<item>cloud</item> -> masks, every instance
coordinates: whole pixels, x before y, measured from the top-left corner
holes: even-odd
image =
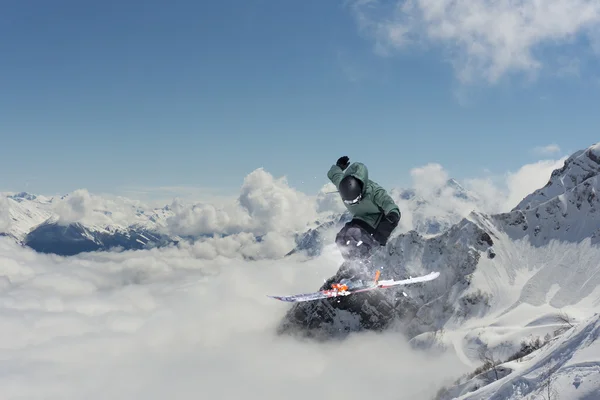
[[[532,192],[544,186],[548,181],[553,170],[560,168],[564,163],[566,157],[556,160],[544,160],[534,163],[525,165],[516,172],[507,174],[506,181],[508,188],[508,194],[506,202],[511,205],[516,206],[521,200]]]
[[[534,191],[544,186],[550,178],[552,171],[561,167],[566,159],[566,157],[556,160],[542,160],[529,164],[524,165],[514,172],[508,172],[499,176],[483,178],[474,178],[465,180],[465,186],[470,190],[474,191],[481,198],[483,211],[490,213],[508,212],[513,208],[525,197]]]
[[[263,169],[259,168],[248,175],[244,180],[239,198],[239,203],[252,219],[253,228],[264,233],[273,231],[280,232],[293,232],[306,227],[306,225],[317,218],[314,201],[305,194],[289,187],[285,178],[276,179]]]
[[[341,201],[340,196],[336,187],[333,183],[329,182],[319,190],[316,199],[316,211],[319,213],[343,213],[346,209]]]
[[[293,262],[245,262],[220,258],[199,262],[192,248],[89,254],[67,258],[36,254],[7,240],[0,240],[0,314],[3,369],[0,385],[6,398],[148,399],[243,398],[268,398],[305,399],[317,393],[323,398],[341,394],[348,399],[371,397],[404,399],[431,398],[440,383],[466,370],[454,356],[433,356],[413,351],[397,333],[353,335],[348,340],[332,343],[320,343],[279,336],[273,332],[289,306],[265,297],[271,293],[292,293],[317,288],[337,267],[338,258],[327,252],[323,257],[300,264]],[[361,360],[346,369],[348,359]],[[383,348],[387,357],[381,357]]]
[[[561,167],[567,157],[556,160],[542,160],[524,165],[517,170],[495,175],[488,172],[488,176],[465,178],[459,183],[450,178],[448,171],[441,164],[431,163],[419,167],[413,168],[410,172],[415,197],[408,200],[402,198],[402,191],[395,189],[390,192],[399,205],[403,213],[400,230],[405,231],[416,228],[426,222],[445,224],[456,222],[474,210],[491,214],[510,211],[526,196],[545,185],[549,179],[553,170]]]
[[[464,83],[483,81],[495,83],[508,74],[519,72],[533,74],[543,68],[545,62],[550,62],[548,48],[575,44],[579,36],[585,36],[590,46],[590,52],[597,52],[600,35],[600,2],[585,0],[556,0],[536,1],[514,0],[417,0],[395,1],[359,0],[350,3],[360,29],[374,38],[376,51],[384,55],[416,45],[426,46],[439,44],[446,52],[446,56],[454,68],[460,81]],[[557,63],[564,62],[564,56],[558,52]]]
[[[103,226],[112,225],[128,226],[137,222],[143,222],[147,220],[144,216],[138,214],[139,209],[148,209],[147,205],[137,200],[133,200],[119,196],[97,195],[89,193],[87,189],[78,189],[56,200],[52,205],[52,210],[58,218],[57,223],[64,225],[75,223],[81,223],[89,225]]]
[[[187,204],[176,198],[170,206],[174,214],[167,222],[170,233],[183,236],[195,236],[215,233],[220,234],[229,234],[242,232],[249,224],[250,220],[250,216],[246,213],[234,202],[217,205],[200,203],[196,204]]]
[[[167,219],[167,229],[172,234],[183,236],[214,235],[227,235],[227,237],[201,238],[198,247],[205,259],[220,256],[236,257],[240,255],[254,259],[282,257],[296,246],[294,234],[303,232],[313,226],[319,216],[316,199],[290,187],[285,178],[276,178],[261,168],[250,173],[244,180],[238,198],[217,204],[199,203],[186,204],[176,198],[171,205],[174,215]]]
[[[533,151],[535,154],[543,156],[550,155],[557,153],[559,153],[561,149],[560,148],[557,144],[548,144],[550,145],[543,146],[539,146],[534,148]]]
[[[295,243],[293,237],[280,234],[276,232],[270,232],[258,239],[253,233],[242,232],[222,237],[217,235],[197,240],[189,245],[183,244],[179,247],[189,247],[194,256],[200,259],[213,260],[220,258],[230,258],[258,260],[265,259],[278,259],[282,257],[295,247]]]
[[[430,163],[423,166],[411,169],[410,173],[412,180],[412,188],[417,196],[428,202],[432,207],[426,207],[422,206],[418,208],[419,218],[432,218],[445,215],[449,213],[455,213],[461,215],[466,215],[478,206],[474,193],[469,193],[450,177],[449,173],[445,170],[443,166],[437,163]]]
[[[213,232],[227,234],[246,232],[262,235],[269,233],[291,234],[304,229],[317,218],[314,199],[305,194],[290,187],[285,178],[276,178],[260,167],[246,176],[237,199],[216,205],[203,203],[186,204],[176,199],[171,206],[175,214],[168,222],[168,227],[172,233],[180,235],[189,235],[208,234]]]
[[[235,192],[231,192],[230,190],[186,185],[182,185],[160,186],[156,187],[131,185],[126,187],[119,188],[119,193],[124,196],[138,199],[153,207],[161,207],[169,203],[175,198],[192,202],[215,203],[228,202],[235,198]]]
[[[71,223],[74,223],[82,221],[91,215],[98,204],[96,200],[92,198],[88,191],[84,189],[77,189],[61,201],[57,203],[55,210],[59,218],[59,223],[67,225]]]
[[[420,167],[418,167],[411,169],[410,173],[412,180],[412,187],[424,197],[428,197],[434,194],[434,193],[445,185],[449,178],[447,171],[439,164],[435,163],[430,163]]]

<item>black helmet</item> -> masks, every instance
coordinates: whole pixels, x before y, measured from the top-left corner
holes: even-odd
[[[339,185],[339,191],[342,198],[345,202],[350,203],[354,203],[358,202],[361,198],[362,190],[362,182],[358,179],[350,175],[348,175],[342,179]]]

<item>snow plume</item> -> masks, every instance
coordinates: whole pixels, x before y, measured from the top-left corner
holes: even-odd
[[[320,398],[341,395],[347,399],[381,398],[408,399],[431,399],[438,383],[465,371],[455,359],[414,352],[396,333],[355,335],[344,341],[332,343],[317,343],[274,334],[276,327],[287,309],[286,305],[265,297],[269,293],[293,293],[317,286],[338,267],[330,255],[299,264],[292,260],[249,262],[220,258],[210,261],[198,261],[191,248],[181,249],[172,248],[120,253],[92,253],[66,258],[37,254],[4,239],[0,241],[0,314],[3,369],[0,380],[3,396],[7,398],[82,399],[164,399],[170,397],[180,399],[217,398],[305,399],[319,392]],[[344,362],[345,357],[361,361],[351,365]]]
[[[360,28],[375,39],[377,53],[387,54],[416,45],[440,45],[445,51],[461,82],[469,83],[481,80],[492,84],[509,74],[517,72],[536,73],[546,65],[553,75],[554,69],[564,67],[565,57],[564,52],[560,52],[555,60],[549,59],[548,46],[574,45],[576,36],[586,36],[585,43],[591,46],[589,54],[598,55],[600,16],[600,3],[593,0],[550,0],[540,1],[512,0],[405,0],[399,1],[355,0],[350,2]]]

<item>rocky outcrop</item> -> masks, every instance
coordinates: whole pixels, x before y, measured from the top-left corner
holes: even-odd
[[[463,291],[469,287],[469,277],[474,271],[481,256],[492,257],[493,237],[477,221],[465,219],[443,234],[433,238],[426,238],[413,231],[395,238],[373,255],[369,265],[348,262],[343,264],[335,275],[318,289],[323,290],[343,278],[362,277],[373,277],[378,268],[381,272],[381,279],[402,279],[438,270],[442,274],[434,281],[397,288],[382,289],[341,298],[337,298],[294,304],[283,319],[279,332],[303,335],[316,338],[340,338],[351,332],[367,330],[377,331],[397,326],[410,338],[421,333],[438,329],[456,312],[468,318],[473,309],[479,307],[479,300],[469,303],[468,299],[463,302],[459,301]]]

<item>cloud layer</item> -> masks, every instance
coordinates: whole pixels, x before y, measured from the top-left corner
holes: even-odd
[[[0,357],[3,361],[0,387],[7,398],[163,399],[169,397],[184,399],[198,398],[301,399],[314,396],[325,397],[342,394],[347,400],[374,397],[402,399],[429,398],[435,393],[437,383],[461,373],[458,361],[452,357],[435,357],[412,351],[398,334],[357,335],[346,341],[334,343],[318,343],[277,336],[273,332],[288,306],[265,297],[271,293],[291,293],[318,287],[337,267],[337,257],[327,252],[321,259],[299,264],[293,262],[243,262],[219,258],[209,262],[196,259],[193,248],[81,255],[67,259],[36,254],[5,239],[0,239],[0,343]],[[349,365],[346,359],[361,360]]]
[[[502,175],[483,178],[476,178],[465,180],[465,186],[476,193],[481,200],[481,211],[489,213],[497,213],[510,211],[513,208],[525,197],[534,191],[544,186],[548,181],[553,170],[560,168],[564,163],[566,156],[557,160],[542,160],[529,164],[524,165],[514,172],[508,172]]]
[[[515,0],[414,0],[396,1],[356,0],[351,3],[360,28],[374,38],[377,52],[385,54],[417,44],[422,46],[439,45],[446,51],[446,56],[455,68],[458,78],[463,82],[484,81],[494,83],[506,75],[516,72],[534,73],[540,70],[548,59],[547,48],[575,44],[579,37],[584,37],[590,45],[588,52],[600,54],[600,3],[594,0],[555,0],[537,1]],[[560,53],[552,62],[565,63],[564,54]]]

